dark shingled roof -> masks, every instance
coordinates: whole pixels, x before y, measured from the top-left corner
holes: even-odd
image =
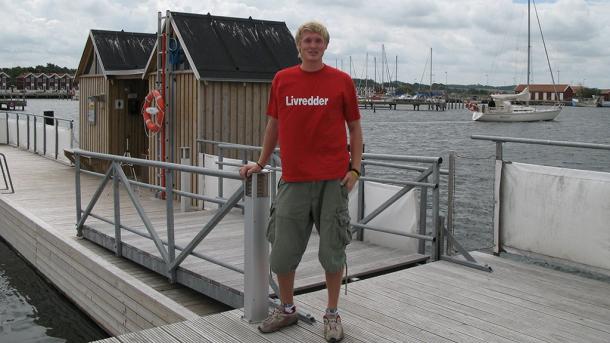
[[[185,48],[192,60],[193,67],[202,79],[245,80],[271,80],[275,74],[279,70],[299,63],[297,52],[294,39],[284,22],[269,21],[194,14],[172,12],[172,17]]]
[[[138,33],[118,31],[113,31],[91,30],[97,52],[101,60],[106,73],[110,73],[114,71],[140,70],[144,68],[156,42],[156,34]]]

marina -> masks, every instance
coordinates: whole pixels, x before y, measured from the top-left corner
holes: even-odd
[[[124,321],[123,331],[117,331],[114,335],[130,332],[135,332],[127,336],[114,338],[120,342],[138,341],[144,337],[149,337],[152,343],[160,336],[169,341],[183,341],[189,337],[202,340],[201,336],[213,342],[223,338],[228,340],[241,341],[255,338],[264,341],[270,340],[274,342],[276,336],[283,338],[288,334],[297,340],[308,341],[319,339],[320,331],[319,323],[311,325],[304,322],[295,327],[284,332],[268,336],[256,336],[256,329],[254,325],[245,323],[241,318],[243,310],[236,310],[232,312],[225,312],[214,317],[198,317],[202,314],[214,313],[228,308],[223,305],[210,306],[208,300],[180,285],[170,283],[161,275],[157,276],[131,263],[125,263],[123,258],[117,257],[113,250],[114,244],[112,240],[114,229],[112,225],[107,224],[102,220],[93,218],[88,224],[87,232],[91,240],[101,242],[108,250],[96,246],[86,240],[75,239],[74,216],[74,204],[70,200],[66,202],[56,201],[60,199],[70,199],[72,192],[71,186],[59,186],[60,190],[65,188],[63,195],[53,183],[64,182],[71,184],[72,176],[61,176],[61,169],[65,173],[72,174],[74,169],[64,164],[40,157],[24,150],[18,150],[12,147],[4,146],[1,152],[7,155],[12,175],[28,175],[26,179],[19,181],[19,177],[14,177],[16,191],[16,195],[3,195],[2,200],[18,209],[21,213],[26,215],[27,219],[21,217],[22,221],[31,222],[32,218],[43,218],[33,220],[44,229],[43,221],[47,221],[63,233],[62,237],[55,237],[52,250],[44,242],[47,238],[40,228],[36,229],[37,234],[31,233],[24,236],[24,228],[31,224],[19,224],[23,232],[11,244],[26,258],[30,257],[35,261],[34,265],[43,270],[50,264],[58,264],[59,266],[52,268],[49,279],[61,289],[73,284],[67,291],[66,295],[78,304],[74,299],[81,296],[81,300],[102,291],[98,289],[93,293],[86,293],[76,292],[75,289],[86,289],[94,284],[76,286],[75,281],[56,279],[52,275],[58,272],[59,268],[64,268],[54,256],[58,248],[67,249],[59,243],[62,239],[82,246],[77,250],[87,249],[88,254],[95,253],[94,262],[100,258],[110,261],[114,267],[123,269],[124,273],[119,273],[104,262],[105,269],[112,270],[121,277],[112,283],[123,289],[127,286],[120,286],[123,282],[136,284],[141,292],[150,292],[148,298],[131,289],[136,294],[123,295],[117,290],[108,289],[108,293],[101,292],[101,296],[94,297],[98,310],[80,305],[90,315],[95,312],[104,313],[105,317],[117,316],[119,312],[111,309],[119,306],[127,310],[126,314],[132,314],[114,321],[115,325],[120,321]],[[524,320],[521,316],[523,310],[516,307],[509,307],[508,313],[502,316],[502,323],[499,318],[485,324],[488,312],[497,313],[497,309],[493,307],[489,309],[481,309],[482,304],[495,304],[495,297],[501,296],[495,293],[489,294],[493,298],[475,299],[469,299],[475,296],[465,291],[479,288],[473,285],[464,283],[465,273],[472,274],[472,278],[481,282],[488,281],[492,283],[482,287],[490,292],[505,287],[512,288],[516,298],[504,300],[514,303],[525,297],[536,304],[542,301],[535,296],[543,293],[551,301],[556,296],[550,293],[548,286],[557,281],[543,279],[540,275],[557,274],[552,277],[563,279],[571,279],[570,283],[576,288],[581,289],[592,282],[599,298],[608,292],[607,282],[599,281],[594,281],[561,272],[544,271],[537,271],[541,268],[505,260],[479,253],[472,255],[479,263],[488,265],[493,269],[492,273],[467,268],[448,262],[435,262],[393,273],[368,278],[364,275],[359,275],[365,280],[357,281],[357,267],[352,274],[352,281],[348,287],[348,295],[344,297],[345,305],[342,309],[348,331],[348,340],[357,341],[383,340],[396,341],[412,340],[417,341],[429,341],[425,338],[437,337],[440,341],[447,339],[466,342],[478,339],[484,341],[505,341],[506,337],[513,340],[517,337],[526,341],[543,341],[548,340],[548,331],[524,330],[521,326]],[[548,301],[543,305],[525,304],[527,311],[531,311],[533,306],[543,306],[536,310],[553,314],[541,321],[550,325],[557,319],[563,326],[565,318],[574,315],[595,322],[608,322],[607,306],[602,303],[595,304],[603,309],[595,310],[593,315],[587,317],[589,312],[582,313],[575,310],[563,307],[559,310],[552,307]],[[426,304],[417,302],[420,297],[431,297],[436,300],[427,300],[440,307],[435,307],[436,311],[428,318],[423,313],[411,314],[405,318],[400,316],[394,319],[408,324],[404,329],[394,325],[389,333],[384,327],[393,320],[384,317],[379,317],[379,312],[386,313],[377,306],[389,307],[396,309],[389,313],[405,313],[405,308],[411,310],[413,306],[419,309]],[[297,303],[299,307],[315,317],[322,310],[321,298],[324,294],[324,290],[316,292],[311,293],[307,292],[297,297]],[[588,326],[581,328],[574,326],[571,331],[587,336],[587,341],[604,341],[609,337],[603,326],[593,330]],[[125,231],[122,237],[124,241],[124,252],[129,251],[129,246],[139,245],[141,251],[154,255],[154,246],[150,245],[146,249],[141,237]],[[177,229],[182,225],[193,227],[202,220],[193,220],[197,217],[202,218],[197,212],[188,212],[183,214],[176,212],[175,220]],[[436,285],[445,281],[454,290],[450,291],[442,291],[440,287],[437,292],[450,292],[440,298],[446,300],[439,300],[431,295],[426,295],[431,289],[425,286],[426,282]],[[82,178],[83,184],[83,204],[86,204],[87,194],[91,194],[99,182],[99,178],[83,174]],[[107,201],[112,197],[111,192],[106,191],[102,201],[96,207],[96,212],[98,216],[112,217],[112,205]],[[142,227],[142,223],[138,224],[134,216],[134,209],[125,208],[120,210],[123,217],[121,222],[125,227],[133,228],[137,226]],[[430,327],[425,326],[438,320],[440,313],[444,313],[443,318],[449,316],[455,320],[468,323],[476,328],[461,326],[457,334],[452,326],[452,320],[445,319],[441,324]],[[561,303],[575,305],[585,302],[574,295],[567,295],[564,290],[556,290]],[[222,257],[229,257],[228,262],[239,263],[239,237],[235,242],[229,244],[235,252],[222,252]],[[20,165],[28,170],[53,170],[52,175],[56,175],[55,182],[47,176],[29,174],[19,170]],[[162,227],[165,220],[158,210],[153,210],[150,215],[156,228]],[[232,271],[224,272],[222,281],[230,285],[240,285],[236,282],[240,279],[237,273],[231,278]],[[483,311],[471,318],[467,317],[459,319],[463,314],[463,305]],[[241,213],[237,212],[228,216],[226,225],[239,226]],[[553,341],[573,341],[574,337],[564,331],[553,336]],[[25,242],[30,235],[36,236],[37,248],[33,251],[26,247]],[[147,209],[152,209],[159,205],[160,200],[144,198],[143,203]],[[537,275],[534,282],[531,275],[519,275],[513,268],[519,271],[533,269]],[[402,302],[406,293],[413,293],[415,299],[404,304],[394,303],[396,301]],[[44,206],[45,210],[37,210],[35,215],[24,208],[40,208],[49,203],[53,203],[56,207]],[[181,322],[179,314],[185,319],[194,321],[167,327],[163,326],[174,322]],[[82,267],[70,267],[71,275],[78,271],[82,273],[87,271]],[[161,326],[154,331],[137,333],[139,329]],[[155,299],[155,310],[138,308],[138,306],[151,307],[151,299]],[[530,280],[526,289],[522,289],[521,280]],[[391,280],[397,280],[397,290],[389,285]],[[9,227],[15,227],[17,220],[15,215],[11,221]],[[14,236],[14,231],[2,232],[2,236]],[[507,268],[505,274],[498,274],[501,265]],[[72,256],[75,260],[77,255],[73,252],[65,255],[62,259]],[[409,327],[418,328],[419,335],[409,331]],[[164,294],[161,290],[171,285],[172,290]],[[455,288],[456,284],[464,286],[457,294]],[[123,193],[122,207],[128,204]],[[430,332],[432,336],[421,336],[421,332]],[[147,304],[135,303],[135,299],[140,299]],[[363,325],[371,325],[370,329],[362,330]],[[44,167],[32,167],[39,163],[44,163]],[[312,280],[315,286],[319,285],[319,281]],[[221,327],[232,327],[228,332]],[[200,271],[211,272],[209,267]],[[95,274],[101,273],[97,265]],[[475,301],[474,305],[468,305],[468,301]],[[518,316],[513,319],[507,320],[511,315]],[[416,291],[417,286],[423,287],[421,291]],[[109,299],[109,303],[104,304],[103,299]],[[42,189],[47,196],[40,196]],[[533,317],[540,318],[541,314],[537,313]],[[425,271],[428,267],[436,272]],[[133,315],[142,313],[143,318]],[[498,327],[503,327],[505,331],[500,332]],[[237,322],[239,324],[242,329],[236,329]],[[34,180],[38,180],[43,184],[36,184]],[[514,281],[507,281],[512,277],[516,277]],[[22,207],[15,205],[22,201]],[[450,278],[458,277],[460,282]],[[398,293],[394,294],[390,293],[392,289]],[[376,301],[384,301],[376,306]],[[505,290],[501,290],[499,294],[504,294]],[[378,262],[373,262],[372,265],[378,265]],[[20,147],[25,150],[25,144]],[[514,329],[510,323],[515,323]],[[140,195],[147,194],[140,191]],[[425,293],[418,293],[425,289]],[[113,301],[111,294],[115,294]],[[165,296],[160,298],[159,293]],[[10,209],[4,205],[5,210]],[[90,274],[87,278],[94,277]],[[125,280],[116,284],[121,279]],[[99,318],[95,321],[100,323]],[[237,233],[239,229],[231,234]],[[361,321],[367,319],[366,323]]]
[[[92,27],[74,22],[82,36],[61,32],[62,23],[30,8],[62,44],[82,43],[81,56],[62,56],[77,61],[77,70],[51,63],[14,60],[0,72],[0,342],[66,342],[139,343],[174,342],[326,342],[323,312],[339,309],[345,329],[345,342],[595,342],[610,342],[610,152],[608,90],[583,86],[604,81],[584,68],[577,73],[567,61],[576,57],[558,43],[556,28],[551,27],[551,51],[563,58],[553,69],[543,40],[546,61],[531,58],[530,11],[543,32],[538,14],[557,14],[555,3],[544,2],[530,10],[530,1],[509,4],[470,4],[462,19],[481,29],[476,37],[468,27],[409,19],[416,7],[398,17],[400,5],[381,17],[364,2],[341,14],[360,24],[340,33],[333,22],[331,49],[325,54],[329,35],[307,29],[304,36],[317,39],[295,41],[294,23],[281,7],[263,11],[256,4],[243,11],[213,7],[214,15],[196,6],[153,13],[139,8],[142,19],[127,27]],[[347,248],[338,307],[330,298],[339,281],[326,287],[319,233],[314,229],[296,274],[295,298],[299,323],[271,334],[262,334],[257,327],[279,303],[287,284],[271,271],[269,241],[273,241],[275,215],[290,217],[277,202],[283,171],[292,176],[290,145],[269,146],[275,128],[267,122],[269,98],[306,114],[311,105],[320,116],[308,121],[291,117],[299,148],[320,152],[316,134],[339,137],[342,121],[340,114],[328,122],[322,109],[343,102],[343,117],[356,118],[354,96],[358,96],[359,122],[348,123],[352,157],[347,190],[340,188],[347,207],[325,212],[324,217],[345,230],[335,233]],[[499,31],[525,42],[525,33],[508,27],[511,22],[524,29],[527,20],[527,61],[509,60],[506,51],[522,51],[505,45]],[[326,91],[316,76],[341,77],[345,93]],[[452,20],[459,6],[448,5],[426,11]],[[298,77],[318,81],[289,93],[281,93]],[[369,78],[369,52],[381,44],[381,70],[372,54],[374,76]],[[376,16],[387,35],[362,34]],[[260,171],[245,179],[237,172],[246,163]],[[421,78],[414,66],[423,64],[422,46],[431,49]],[[505,71],[527,69],[527,84]],[[385,46],[408,57],[396,56],[394,65],[389,64]],[[349,73],[343,67],[342,54],[359,53],[355,63],[349,55]],[[307,168],[328,169],[327,164],[305,159]],[[10,40],[35,41],[42,31],[27,39],[8,31]],[[75,9],[89,23],[109,23]],[[56,54],[41,42],[35,43],[43,56]],[[113,11],[113,23],[126,22],[122,11]],[[292,76],[276,72],[301,63]],[[484,13],[503,13],[486,23]],[[309,13],[300,3],[290,10]],[[330,60],[351,79],[330,67]],[[491,56],[501,42],[503,52]],[[579,32],[566,23],[565,31]]]

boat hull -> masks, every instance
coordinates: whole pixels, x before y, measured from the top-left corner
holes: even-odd
[[[473,112],[473,121],[492,122],[521,122],[544,121],[550,121],[555,119],[561,112],[561,108],[552,108],[554,109],[537,110],[533,111],[513,112],[484,113],[480,112]]]

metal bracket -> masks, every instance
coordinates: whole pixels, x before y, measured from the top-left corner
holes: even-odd
[[[486,264],[484,265],[479,264],[459,242],[455,238],[452,233],[448,231],[444,224],[442,227],[444,235],[446,236],[448,241],[451,241],[452,244],[458,251],[466,260],[459,259],[451,256],[443,255],[441,256],[441,260],[445,260],[450,262],[459,264],[476,269],[488,272],[493,272],[492,268]]]

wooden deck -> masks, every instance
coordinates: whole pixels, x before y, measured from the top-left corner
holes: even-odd
[[[535,343],[554,342],[610,342],[610,284],[481,253],[474,253],[475,258],[492,266],[494,273],[487,273],[447,262],[436,262],[349,284],[347,297],[342,294],[339,306],[346,333],[345,342],[527,342]],[[240,319],[241,311],[236,310],[100,341],[109,343],[156,342],[323,342],[321,322],[311,325],[302,323],[273,334],[263,335],[257,332],[255,324],[248,324]],[[319,318],[325,307],[325,290],[297,296],[297,306]]]
[[[73,168],[12,147],[0,146],[0,152],[7,156],[16,194],[0,194],[0,234],[35,267],[104,328],[114,335],[175,322],[228,309],[224,305],[180,285],[168,283],[166,279],[88,241],[75,238],[74,172]],[[193,288],[202,290],[222,301],[239,299],[243,288],[243,275],[190,256],[182,265],[182,282]],[[199,246],[197,251],[243,268],[243,218],[239,211],[233,211],[221,223]],[[354,241],[348,249],[350,275],[359,276],[385,269],[421,261],[424,257]],[[301,290],[322,284],[322,271],[317,260],[317,236],[312,234],[312,240],[304,257],[296,284]],[[160,258],[151,241],[123,230],[124,250],[130,258],[141,264],[153,263]],[[185,245],[205,223],[212,212],[175,212],[176,237],[179,244]],[[165,205],[146,190],[138,190],[140,200],[160,236],[165,237]],[[91,228],[85,231],[88,237],[107,247],[113,247],[113,226],[90,217],[86,224]],[[126,194],[121,195],[122,224],[136,228],[144,228]],[[112,219],[112,188],[108,186],[92,213]],[[82,201],[85,208],[101,179],[82,174]]]

